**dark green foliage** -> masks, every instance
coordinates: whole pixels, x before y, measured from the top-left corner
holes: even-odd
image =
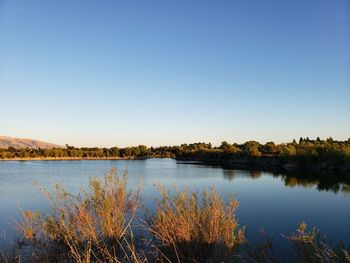
[[[298,143],[294,140],[290,143],[275,144],[274,142],[269,142],[262,144],[256,141],[249,141],[242,144],[231,144],[225,141],[219,147],[214,147],[209,143],[205,143],[201,142],[176,146],[149,147],[142,145],[131,147],[120,148],[116,147],[109,148],[87,147],[78,148],[68,145],[64,148],[40,149],[16,149],[12,147],[5,149],[0,149],[0,159],[4,159],[49,158],[93,159],[106,158],[150,158],[154,157],[163,158],[175,158],[184,160],[199,161],[205,162],[231,165],[236,163],[248,165],[251,168],[287,168],[285,167],[293,168],[298,167],[304,169],[310,167],[314,169],[337,170],[350,170],[350,140],[342,141],[337,141],[330,138],[322,140],[318,137],[315,141],[308,138],[300,138]]]
[[[350,171],[350,144],[349,140],[345,141],[336,141],[330,138],[323,140],[319,138],[315,140],[300,138],[298,143],[294,140],[290,143],[275,144],[274,142],[268,142],[263,145],[255,141],[249,141],[242,144],[230,144],[224,141],[219,147],[214,147],[210,148],[201,143],[179,146],[174,153],[178,159],[196,161],[200,161],[209,164],[222,165],[226,166],[243,168],[274,169],[299,169],[303,170],[307,169],[316,170],[338,170],[344,172]]]

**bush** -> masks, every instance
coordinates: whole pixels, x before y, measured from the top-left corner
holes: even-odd
[[[224,260],[228,256],[234,247],[245,242],[244,228],[239,228],[238,223],[235,216],[235,212],[238,206],[238,202],[231,196],[226,204],[214,187],[208,191],[204,191],[200,200],[197,193],[192,193],[188,190],[181,192],[178,191],[171,197],[168,191],[163,187],[159,187],[161,195],[161,199],[156,202],[156,211],[150,216],[149,223],[150,232],[155,236],[156,247],[159,248],[160,255],[165,255],[170,261],[185,262],[199,262]]]
[[[45,216],[39,212],[26,211],[22,211],[22,218],[17,224],[17,228],[23,235],[27,243],[36,249],[43,249],[42,254],[52,254],[56,247],[62,250],[68,255],[66,260],[72,260],[76,262],[85,262],[96,261],[103,262],[107,261],[120,262],[138,262],[141,258],[136,254],[131,237],[131,225],[138,207],[140,198],[140,188],[136,192],[127,190],[127,173],[122,177],[117,175],[115,168],[102,178],[90,178],[89,183],[89,191],[81,190],[76,197],[65,191],[64,187],[56,186],[56,190],[54,196],[45,191],[51,202],[52,206],[52,212],[49,216]]]

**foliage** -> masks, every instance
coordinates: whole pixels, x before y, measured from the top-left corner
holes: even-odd
[[[350,171],[350,140],[344,141],[337,141],[330,138],[323,140],[319,138],[313,140],[300,138],[298,144],[295,139],[290,143],[275,144],[274,142],[267,142],[265,145],[255,141],[249,141],[242,144],[231,144],[225,141],[219,147],[214,147],[209,143],[201,143],[183,144],[179,146],[172,146],[150,147],[143,145],[122,148],[114,147],[109,148],[87,147],[77,148],[73,146],[66,145],[66,148],[39,149],[16,149],[12,147],[5,149],[0,149],[0,159],[53,158],[83,159],[116,158],[150,158],[154,157],[169,158],[174,158],[188,160],[195,160],[207,162],[219,162],[222,164],[246,163],[251,168],[280,167],[298,168],[326,169]]]
[[[127,173],[122,178],[116,174],[116,170],[112,170],[104,178],[90,178],[89,187],[88,191],[82,190],[75,196],[69,194],[62,186],[57,186],[54,196],[45,191],[52,205],[52,212],[47,217],[39,212],[28,211],[22,211],[22,218],[17,224],[17,229],[22,233],[26,243],[39,250],[43,254],[55,254],[54,251],[59,249],[67,254],[66,260],[77,262],[137,262],[141,261],[141,257],[135,253],[134,245],[131,234],[131,225],[138,207],[140,198],[140,189],[135,192],[131,190],[127,190]]]
[[[127,190],[127,174],[120,176],[113,170],[102,178],[91,178],[88,190],[82,190],[74,196],[64,190],[62,186],[57,186],[54,195],[44,192],[52,203],[52,209],[48,216],[38,211],[21,211],[22,216],[16,225],[23,238],[12,251],[0,252],[0,262],[21,262],[21,260],[38,262],[169,262],[282,262],[275,253],[272,239],[263,239],[259,242],[251,244],[246,240],[244,228],[239,228],[236,216],[236,210],[239,203],[232,196],[225,202],[213,187],[199,194],[188,190],[180,191],[176,190],[172,194],[162,186],[158,187],[161,198],[155,201],[156,209],[147,213],[146,223],[139,226],[148,238],[144,239],[132,233],[136,226],[134,222],[137,218],[141,221],[141,214],[136,212],[140,206],[140,187],[137,191]],[[349,251],[342,243],[335,246],[320,239],[319,231],[313,230],[307,231],[306,223],[301,223],[296,233],[285,237],[292,242],[295,252],[297,262],[350,262]]]
[[[150,216],[149,225],[150,232],[154,235],[156,244],[155,246],[159,248],[160,255],[164,255],[172,261],[189,262],[204,262],[209,260],[217,262],[232,254],[231,252],[234,247],[240,245],[245,242],[244,228],[239,228],[235,215],[236,210],[238,206],[238,202],[231,195],[227,203],[221,198],[219,193],[212,187],[202,193],[202,198],[200,199],[197,193],[191,193],[188,189],[181,192],[177,191],[171,196],[169,192],[163,187],[159,187],[161,195],[161,199],[156,202],[156,212]]]
[[[349,252],[342,244],[338,244],[336,247],[332,247],[332,244],[327,244],[326,241],[321,239],[320,231],[318,231],[314,227],[311,231],[307,231],[307,227],[306,223],[302,222],[296,232],[286,238],[292,241],[295,249],[299,258],[304,262],[323,262],[331,263],[344,262],[350,262]]]

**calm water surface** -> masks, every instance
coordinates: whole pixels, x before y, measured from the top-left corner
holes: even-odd
[[[153,199],[159,196],[154,185],[160,183],[169,187],[176,185],[181,189],[185,187],[200,191],[213,184],[224,197],[235,194],[240,204],[237,214],[240,225],[246,225],[248,238],[253,241],[259,238],[258,230],[263,227],[266,233],[271,234],[276,242],[282,240],[281,234],[288,234],[295,230],[300,222],[304,221],[311,226],[315,225],[328,237],[350,243],[350,191],[346,191],[345,186],[330,190],[318,190],[321,188],[313,183],[297,184],[295,179],[281,175],[277,176],[266,172],[253,172],[237,170],[226,170],[221,168],[181,163],[171,159],[150,159],[146,160],[51,161],[0,161],[0,228],[1,232],[0,245],[8,244],[16,235],[13,226],[12,220],[18,216],[18,208],[25,208],[48,210],[48,203],[33,184],[37,181],[48,188],[57,183],[63,183],[70,192],[74,194],[83,186],[87,185],[89,176],[102,176],[115,166],[121,172],[128,168],[130,186],[136,188],[139,178],[142,182],[142,197],[145,205],[152,209]]]

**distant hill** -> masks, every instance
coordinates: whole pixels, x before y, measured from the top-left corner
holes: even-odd
[[[0,148],[6,148],[10,147],[19,148],[41,148],[43,149],[48,148],[52,148],[56,147],[57,148],[62,148],[62,146],[37,140],[26,138],[15,138],[4,136],[0,136]]]

